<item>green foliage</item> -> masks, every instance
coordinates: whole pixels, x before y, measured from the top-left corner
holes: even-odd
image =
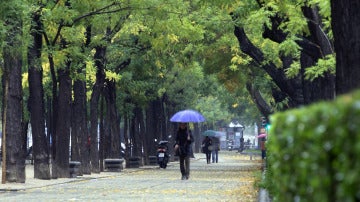
[[[359,128],[360,122],[358,118],[360,114],[360,91],[358,91],[338,98],[332,102],[322,102],[314,104],[305,108],[296,109],[276,114],[271,117],[272,127],[271,127],[267,145],[268,151],[268,167],[269,173],[266,177],[267,187],[273,196],[275,201],[360,201],[360,179],[359,172],[360,166],[359,162],[360,144]]]
[[[294,61],[291,65],[289,69],[288,67],[285,71],[286,76],[289,78],[295,78],[299,73],[301,69],[300,61]]]
[[[335,55],[328,55],[323,59],[319,59],[316,65],[308,68],[306,68],[305,74],[305,78],[311,80],[311,81],[319,77],[322,77],[325,73],[329,72],[327,73],[335,74],[336,66],[336,62]]]
[[[175,103],[179,109],[189,108],[194,107],[197,102],[199,95],[199,87],[200,81],[204,79],[204,75],[203,75],[201,67],[196,64],[192,64],[191,68],[187,68],[179,66],[175,66],[167,78],[162,87],[166,88],[167,96],[169,96],[171,103]]]
[[[208,96],[199,99],[196,108],[203,112],[203,114],[206,118],[206,122],[210,124],[210,123],[214,124],[215,122],[223,120],[230,121],[230,117],[227,111],[223,110],[223,107],[221,107],[221,103],[216,97]]]
[[[286,56],[294,56],[292,57],[297,58],[298,55],[299,57],[300,48],[299,46],[296,42],[296,37],[293,38],[289,37],[283,42],[279,45],[279,48],[282,53]]]

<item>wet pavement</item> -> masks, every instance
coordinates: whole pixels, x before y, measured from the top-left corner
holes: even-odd
[[[219,163],[206,164],[205,154],[195,154],[195,158],[191,159],[191,171],[189,180],[180,180],[181,176],[178,162],[171,162],[166,169],[161,169],[157,166],[144,166],[137,169],[125,169],[120,172],[103,172],[99,174],[95,174],[80,176],[73,178],[66,178],[47,180],[33,179],[33,165],[27,165],[26,172],[27,178],[25,183],[14,183],[0,184],[0,201],[175,201],[235,201],[248,202],[258,201],[258,195],[259,191],[254,187],[255,179],[253,170],[261,175],[261,157],[252,157],[252,161],[248,155],[242,155],[236,152],[222,151],[219,154]]]

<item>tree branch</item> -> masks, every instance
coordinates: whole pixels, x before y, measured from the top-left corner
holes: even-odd
[[[240,48],[243,52],[251,57],[257,64],[260,67],[266,71],[280,90],[287,94],[289,96],[291,104],[292,105],[296,106],[301,103],[297,97],[296,93],[299,88],[296,82],[292,79],[288,79],[284,73],[283,69],[276,68],[276,65],[271,62],[265,62],[264,56],[260,49],[253,45],[247,36],[243,28],[241,28],[235,25],[234,33],[237,38],[239,42]]]
[[[270,106],[265,100],[262,96],[260,92],[256,89],[253,86],[250,82],[247,82],[246,84],[246,88],[250,94],[251,97],[254,102],[259,110],[261,114],[267,117],[271,114],[273,113],[273,111]]]

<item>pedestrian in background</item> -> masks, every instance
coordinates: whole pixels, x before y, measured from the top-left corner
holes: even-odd
[[[207,164],[210,164],[211,152],[211,148],[210,148],[212,144],[212,141],[207,135],[202,142],[203,152],[205,153],[206,157]]]
[[[190,175],[190,166],[191,148],[191,144],[194,140],[190,130],[188,130],[187,125],[186,123],[180,123],[176,134],[175,143],[174,147],[176,155],[179,156],[180,166],[180,170],[182,175],[181,180],[189,179]]]
[[[266,148],[265,143],[266,139],[264,136],[262,139],[261,137],[260,145],[262,158],[263,159],[267,158],[266,157]]]
[[[220,142],[219,138],[215,137],[213,137],[212,140],[212,154],[211,152],[212,159],[212,163],[216,163],[214,162],[218,163],[218,152],[220,149]]]

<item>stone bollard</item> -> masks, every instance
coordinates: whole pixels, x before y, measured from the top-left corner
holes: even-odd
[[[123,165],[124,159],[104,159],[104,166],[105,170],[115,172],[119,172],[123,169]]]
[[[69,168],[70,178],[76,178],[78,176],[80,167],[81,166],[81,162],[77,161],[70,161],[69,164]]]

